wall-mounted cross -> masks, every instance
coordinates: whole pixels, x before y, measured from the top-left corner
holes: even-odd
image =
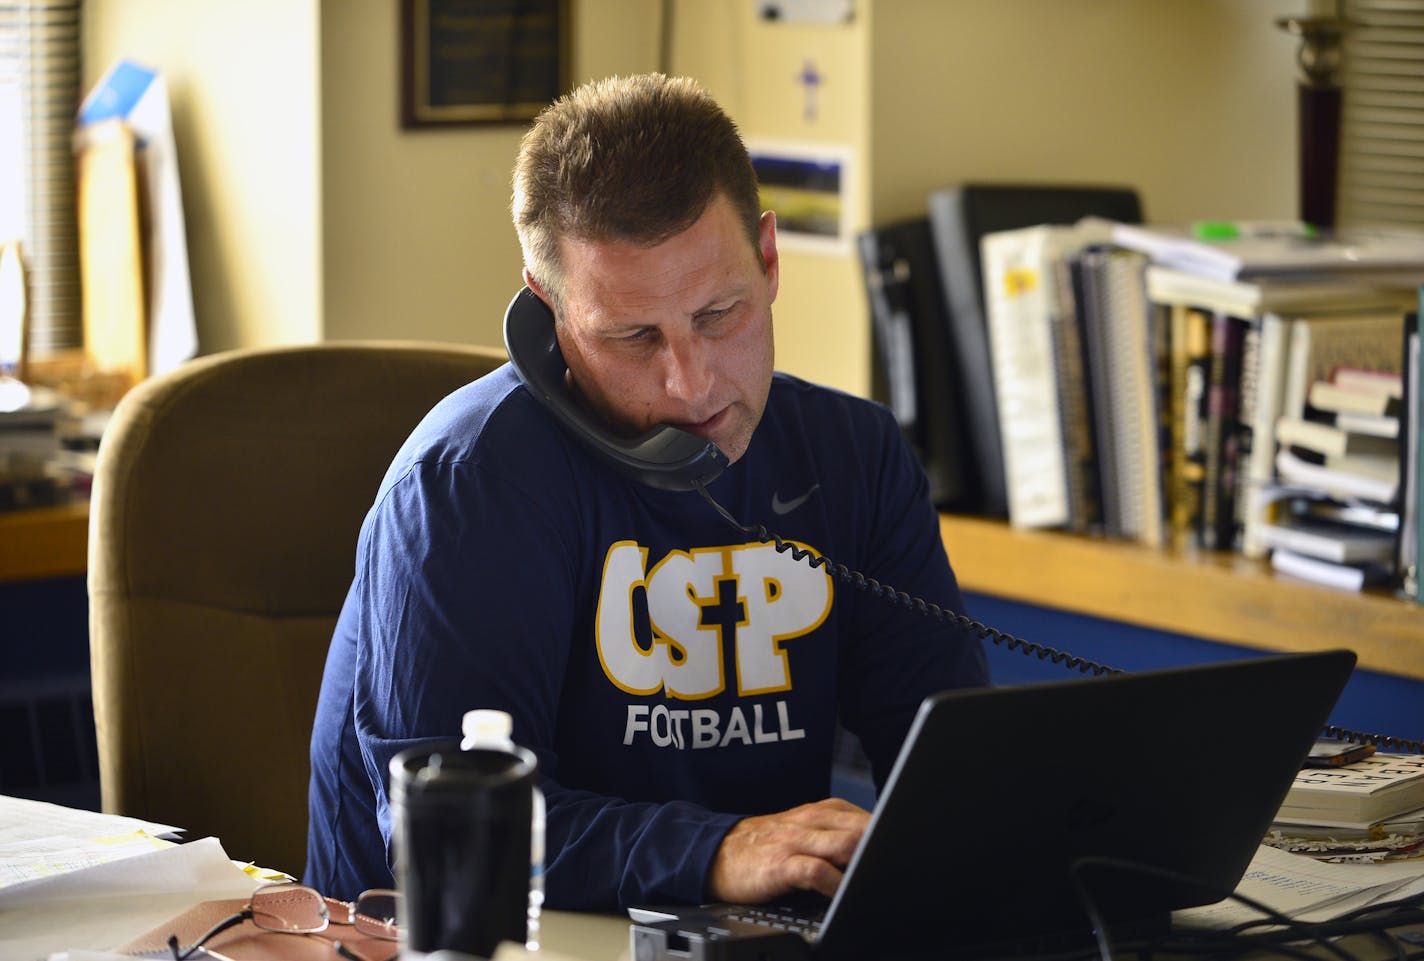
[[[812,60],[808,59],[804,62],[803,70],[797,75],[797,80],[804,88],[805,97],[803,111],[803,118],[809,122],[813,122],[817,119],[818,111],[817,92],[824,78],[819,72]]]

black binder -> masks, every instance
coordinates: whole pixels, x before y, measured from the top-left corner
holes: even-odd
[[[871,310],[878,378],[875,396],[889,406],[928,475],[932,500],[939,509],[968,511],[977,500],[973,471],[967,466],[968,442],[954,346],[950,339],[944,301],[928,218],[920,217],[897,222],[860,233],[857,243]]]

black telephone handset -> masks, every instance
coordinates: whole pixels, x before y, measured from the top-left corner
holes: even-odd
[[[530,392],[581,442],[633,480],[666,491],[696,491],[728,523],[744,533],[825,571],[854,589],[875,594],[891,604],[957,626],[982,639],[1087,674],[1102,675],[1122,671],[999,631],[964,615],[899,590],[783,539],[760,524],[744,525],[712,497],[705,487],[729,465],[725,456],[714,443],[665,424],[637,438],[622,438],[596,422],[573,398],[565,382],[566,365],[556,339],[552,311],[526,286],[513,298],[505,314],[504,339],[512,365]],[[1424,742],[1384,735],[1365,734],[1329,725],[1322,736],[1406,750],[1424,751]]]
[[[512,364],[527,387],[571,434],[625,475],[648,486],[668,491],[691,491],[712,482],[729,465],[725,454],[712,442],[669,425],[661,425],[638,437],[621,437],[595,421],[592,415],[576,402],[565,383],[566,365],[555,336],[555,319],[547,305],[526,286],[517,293],[507,308],[504,324],[505,343]]]
[[[1005,634],[969,618],[893,588],[771,533],[764,526],[742,524],[711,496],[705,487],[727,467],[726,455],[711,442],[665,424],[637,438],[621,438],[596,421],[573,397],[564,379],[567,368],[555,336],[555,320],[549,307],[526,286],[513,297],[505,313],[504,336],[509,359],[526,387],[566,430],[622,473],[636,481],[666,491],[697,491],[725,521],[744,533],[825,571],[856,589],[876,594],[897,606],[912,609],[938,620],[955,622],[979,636],[1086,673],[1113,673],[1117,670]]]

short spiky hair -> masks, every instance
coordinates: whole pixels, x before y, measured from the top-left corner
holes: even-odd
[[[726,195],[739,215],[754,250],[758,249],[760,209],[755,171],[734,122],[695,80],[646,74],[591,82],[554,102],[541,113],[523,139],[514,173],[512,212],[527,269],[558,301],[562,296],[561,236],[595,241],[618,240],[654,246],[694,224],[718,193]]]

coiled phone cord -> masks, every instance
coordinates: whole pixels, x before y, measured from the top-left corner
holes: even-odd
[[[1121,670],[1016,637],[919,597],[901,591],[824,556],[785,540],[760,524],[747,525],[740,522],[711,495],[701,483],[694,483],[695,488],[723,519],[743,534],[773,546],[777,552],[790,553],[795,561],[806,560],[811,567],[819,567],[849,586],[876,596],[901,609],[914,611],[943,623],[953,623],[980,638],[1030,656],[1088,674],[1098,675],[1125,673]]]
[[[1413,753],[1424,753],[1424,741],[1404,738],[1389,735],[1361,733],[1333,725],[1327,725],[1322,732],[1322,738],[1348,741],[1353,743],[1370,744],[1383,749]]]
[[[741,523],[710,494],[702,483],[693,482],[693,486],[706,502],[729,524],[743,534],[773,546],[780,553],[789,553],[796,562],[804,560],[813,568],[820,567],[845,584],[878,597],[899,608],[914,611],[940,622],[955,624],[979,638],[1038,659],[1061,665],[1068,669],[1096,676],[1125,673],[1122,669],[1111,667],[1006,633],[924,599],[893,588],[829,558],[785,540],[762,525]],[[1328,724],[1321,732],[1321,737],[1416,753],[1424,753],[1424,741],[1379,734],[1363,733]]]

